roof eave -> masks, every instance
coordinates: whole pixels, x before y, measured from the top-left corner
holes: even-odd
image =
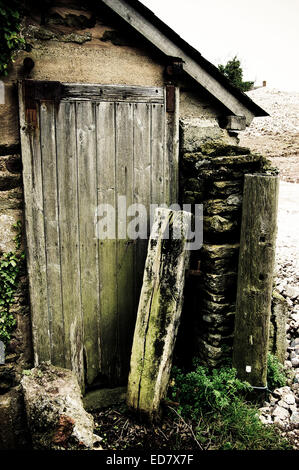
[[[184,62],[183,67],[187,74],[194,79],[235,115],[245,115],[248,126],[254,117],[268,116],[268,113],[255,103],[244,93],[238,89],[211,63],[167,25],[161,20],[149,9],[137,0],[100,0],[107,6],[116,13],[132,27],[141,34],[164,54],[168,56],[173,56],[180,57]]]

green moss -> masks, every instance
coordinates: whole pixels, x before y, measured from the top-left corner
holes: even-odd
[[[186,180],[184,185],[185,189],[189,191],[193,191],[200,192],[202,188],[202,184],[201,183],[198,179],[194,178],[190,178]]]
[[[287,381],[283,366],[280,363],[277,357],[269,353],[268,355],[267,368],[267,380],[268,388],[269,390],[273,390],[278,387],[282,387],[286,385]]]
[[[222,143],[216,144],[212,142],[210,142],[201,146],[200,151],[201,155],[216,156],[228,156],[249,155],[250,153],[250,149],[248,148],[235,145],[231,145],[223,144]]]
[[[0,254],[0,340],[7,344],[11,338],[11,334],[15,327],[16,323],[15,317],[13,315],[10,311],[11,306],[15,303],[15,294],[18,287],[20,273],[23,267],[25,256],[23,252],[19,253],[15,252],[10,252]],[[18,232],[15,238],[16,247],[18,251],[21,244],[21,224],[17,223],[14,227]]]
[[[184,191],[183,198],[182,202],[186,204],[195,204],[196,201],[194,192],[190,191]]]
[[[19,50],[25,48],[25,41],[20,33],[22,16],[23,14],[23,7],[20,1],[12,0],[8,3],[0,0],[0,41],[1,45],[0,54],[0,75],[8,75],[8,66],[14,59],[15,53]]]
[[[273,298],[278,300],[284,303],[285,302],[286,302],[285,298],[276,290],[273,290],[272,296]]]

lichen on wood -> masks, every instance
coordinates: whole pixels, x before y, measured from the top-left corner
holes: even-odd
[[[257,174],[255,175],[245,175],[243,201],[242,221],[240,245],[238,275],[238,281],[233,356],[233,364],[237,371],[240,378],[246,380],[253,386],[266,387],[267,371],[267,361],[271,304],[277,218],[278,194],[279,180],[277,176],[272,176]]]
[[[147,256],[134,336],[128,385],[127,402],[129,406],[151,421],[159,416],[160,403],[166,394],[172,360],[172,355],[178,328],[182,306],[185,271],[189,258],[189,254],[185,249],[187,234],[191,221],[191,213],[158,208],[156,212],[155,219],[149,243]],[[182,239],[175,238],[174,234],[181,229]]]

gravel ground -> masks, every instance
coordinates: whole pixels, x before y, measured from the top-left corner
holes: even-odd
[[[261,410],[262,416],[262,421],[276,424],[281,428],[283,432],[290,440],[293,445],[294,449],[299,450],[299,240],[298,236],[299,230],[299,184],[290,183],[281,181],[280,186],[278,221],[278,230],[276,248],[276,275],[275,282],[276,288],[285,299],[288,305],[287,332],[287,347],[285,366],[286,371],[289,373],[290,378],[288,386],[275,390],[265,405]]]

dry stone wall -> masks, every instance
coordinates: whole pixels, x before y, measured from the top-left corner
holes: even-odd
[[[11,334],[10,341],[6,342],[4,362],[0,367],[0,449],[21,448],[28,444],[28,439],[24,417],[20,384],[23,369],[30,367],[32,363],[31,344],[31,335],[27,275],[24,262],[22,264],[16,290],[13,297],[14,301],[9,307],[9,313],[15,320],[15,326]],[[16,244],[16,237],[17,233],[14,227],[18,223],[23,224],[23,196],[21,170],[22,170],[20,150],[17,144],[0,146],[0,258],[9,253],[15,253],[18,258],[24,249],[24,243]],[[24,237],[24,229],[21,233]],[[0,296],[3,298],[3,291]]]
[[[218,138],[203,141],[201,125],[197,131],[193,121],[191,128],[184,122],[181,127],[180,188],[181,203],[203,204],[203,247],[192,255],[192,267],[186,288],[188,298],[194,297],[192,301],[186,300],[184,311],[183,322],[192,324],[189,330],[193,338],[190,354],[199,356],[204,364],[215,367],[231,352],[233,336],[238,264],[238,258],[242,205],[243,182],[245,173],[276,173],[261,155],[251,153],[249,149],[229,144],[227,138],[223,139],[219,130]],[[186,331],[187,326],[183,324],[182,331]]]

